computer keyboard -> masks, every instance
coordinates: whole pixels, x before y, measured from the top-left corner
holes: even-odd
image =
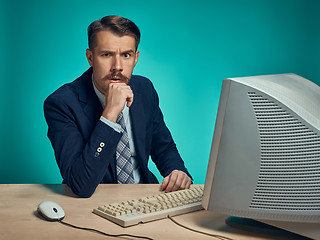
[[[124,227],[135,225],[142,222],[147,222],[181,214],[195,211],[203,209],[201,204],[204,186],[196,186],[192,185],[190,189],[181,190],[168,193],[162,193],[155,195],[134,200],[125,201],[120,203],[109,204],[100,206],[92,211],[94,213],[118,224]]]

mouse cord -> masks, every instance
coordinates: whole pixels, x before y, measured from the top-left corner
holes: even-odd
[[[196,230],[188,227],[180,223],[179,223],[170,216],[167,217],[173,222],[179,226],[191,231],[202,234],[206,235],[222,240],[235,240],[221,235],[213,234],[208,233]]]
[[[98,230],[90,228],[79,227],[65,222],[59,219],[58,221],[63,224],[77,229],[91,231],[102,234],[103,235],[111,237],[130,237],[144,239],[151,240],[155,240],[153,239],[148,237],[132,235],[128,234],[120,234],[116,235],[108,234]]]

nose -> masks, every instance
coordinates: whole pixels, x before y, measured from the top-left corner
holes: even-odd
[[[122,65],[121,58],[119,55],[115,55],[114,57],[112,66],[111,71],[122,71],[123,69]]]

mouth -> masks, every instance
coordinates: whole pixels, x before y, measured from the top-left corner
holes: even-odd
[[[125,76],[122,74],[118,72],[113,72],[115,73],[109,74],[106,78],[111,82],[122,82],[127,83],[129,79]]]
[[[121,80],[121,78],[119,77],[112,77],[108,79],[112,80]]]
[[[109,78],[109,81],[112,82],[122,82],[124,81],[120,78]]]

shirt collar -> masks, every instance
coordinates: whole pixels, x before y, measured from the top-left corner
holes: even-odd
[[[93,79],[93,73],[92,76],[92,82],[94,90],[103,108],[105,108],[106,102],[105,95],[98,90],[95,85]]]

